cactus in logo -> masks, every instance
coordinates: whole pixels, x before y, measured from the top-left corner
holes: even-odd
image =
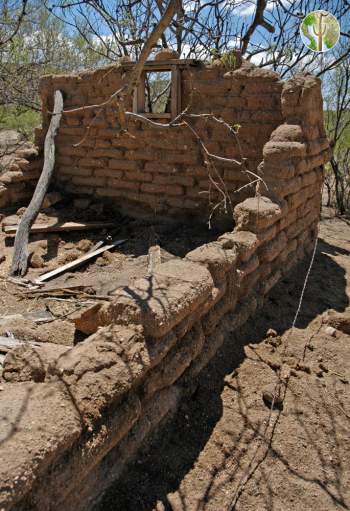
[[[328,17],[329,15],[330,14],[324,11],[320,11],[318,12],[317,13],[317,29],[315,25],[314,24],[313,29],[314,33],[317,38],[317,50],[321,52],[323,49],[323,40],[327,30],[327,23],[324,22],[323,19]]]
[[[308,14],[304,19],[300,27],[301,36],[305,45],[313,51],[320,52],[325,52],[334,47],[338,41],[340,36],[340,27],[336,18],[329,12],[319,10],[321,11],[314,11]]]

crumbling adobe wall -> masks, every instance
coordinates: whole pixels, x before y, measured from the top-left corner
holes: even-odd
[[[259,173],[268,184],[268,195],[281,203],[285,212],[284,217],[284,223],[290,227],[287,233],[288,237],[293,238],[295,234],[303,232],[310,222],[317,222],[321,205],[321,189],[323,177],[323,166],[331,157],[329,142],[326,136],[323,117],[323,104],[320,80],[308,74],[307,76],[297,76],[284,84],[282,92],[282,111],[284,122],[273,132],[269,141],[263,148],[264,159],[259,168]]]
[[[24,141],[22,136],[14,130],[2,130],[0,138],[0,208],[7,208],[13,206],[18,207],[28,203],[33,193],[37,181],[39,177],[42,163],[38,157],[38,149],[32,143]]]
[[[110,105],[99,110],[96,118],[93,110],[78,110],[64,116],[57,140],[56,180],[68,191],[113,199],[119,207],[123,206],[134,214],[131,205],[167,216],[186,212],[195,213],[207,219],[212,208],[223,197],[212,182],[215,181],[230,196],[233,206],[245,198],[254,195],[255,186],[245,188],[239,194],[234,192],[255,178],[242,171],[242,167],[228,162],[215,162],[215,171],[207,167],[199,144],[192,132],[184,126],[167,129],[158,128],[130,119],[128,133],[118,134],[118,115],[114,106]],[[220,156],[240,160],[246,158],[248,170],[255,172],[263,157],[262,151],[272,132],[283,120],[281,108],[281,93],[283,85],[277,74],[267,70],[260,70],[246,63],[231,73],[222,66],[208,66],[200,62],[197,66],[187,66],[181,70],[181,95],[182,109],[189,105],[189,111],[193,114],[210,113],[232,125],[240,125],[238,142],[225,126],[204,118],[187,119],[197,132],[210,152]],[[64,92],[66,110],[104,102],[129,79],[130,67],[126,68],[114,66],[77,75],[47,76],[41,82],[44,123],[41,139],[47,128],[54,90],[59,89]],[[232,209],[229,204],[227,217],[232,218]],[[131,103],[125,107],[132,111]]]

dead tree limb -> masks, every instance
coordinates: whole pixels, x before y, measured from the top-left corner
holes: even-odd
[[[142,49],[138,60],[132,70],[128,83],[124,85],[116,91],[105,101],[99,104],[81,107],[65,110],[66,115],[79,111],[94,110],[98,109],[90,124],[86,129],[86,133],[83,138],[79,143],[74,145],[74,147],[79,146],[86,138],[97,116],[105,106],[114,103],[118,111],[121,131],[127,131],[127,124],[125,110],[125,99],[129,97],[133,94],[134,90],[138,85],[143,71],[144,65],[148,58],[153,48],[159,39],[170,24],[175,13],[179,10],[182,5],[181,0],[169,0],[167,7],[162,13],[159,21],[149,36]]]
[[[33,196],[29,205],[21,219],[15,238],[13,258],[10,273],[12,275],[19,274],[22,276],[26,273],[28,265],[28,243],[30,230],[37,217],[41,207],[54,171],[55,155],[55,146],[54,141],[61,119],[63,108],[63,97],[61,91],[56,90],[54,100],[54,109],[49,128],[45,138],[44,151],[44,163],[42,172],[38,182]]]
[[[264,19],[264,12],[267,6],[267,0],[257,0],[255,15],[253,20],[242,39],[241,50],[242,55],[245,53],[248,47],[251,37],[256,29],[259,25],[261,26],[271,33],[274,33],[275,29],[273,26]]]
[[[22,0],[22,5],[21,10],[15,23],[15,25],[12,31],[7,37],[5,35],[4,39],[0,39],[0,46],[3,46],[12,41],[13,39],[17,34],[19,30],[23,20],[26,15],[26,9],[28,1],[29,0]]]

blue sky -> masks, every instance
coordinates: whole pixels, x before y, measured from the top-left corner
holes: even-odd
[[[254,16],[256,5],[256,0],[225,0],[228,8],[233,10],[234,23],[243,29],[243,33],[250,24]],[[305,12],[299,13],[296,12],[296,2],[293,0],[281,0],[284,6],[295,15],[291,16],[286,29],[290,31],[291,43],[295,37],[300,38],[299,28],[302,16],[324,4],[324,1],[310,0],[304,1],[305,7]],[[252,48],[265,48],[271,45],[274,41],[274,35],[269,34],[264,28],[258,27],[251,38]],[[269,0],[265,12],[265,19],[273,25],[277,24],[275,17],[278,11],[277,6],[277,0]],[[202,4],[209,0],[182,0],[186,11],[189,15],[192,9],[200,2]],[[341,5],[345,5],[344,0],[328,0],[328,10],[334,14],[338,10]],[[347,32],[350,30],[350,15],[349,12],[345,19],[339,20],[342,31]],[[98,31],[105,39],[110,35],[110,31],[105,23],[101,22]],[[111,8],[118,6],[118,1],[112,0],[104,0],[104,4]],[[231,48],[239,46],[239,40],[232,36],[230,43]],[[263,51],[260,55],[253,57],[253,61],[258,64],[264,56]],[[74,10],[69,17],[67,15],[67,21],[73,21]],[[300,17],[295,16],[297,13]]]

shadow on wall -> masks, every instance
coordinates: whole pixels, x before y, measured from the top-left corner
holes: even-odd
[[[217,354],[200,376],[197,389],[191,397],[183,400],[174,419],[167,423],[142,452],[124,475],[107,493],[95,511],[171,511],[178,509],[184,511],[188,508],[179,488],[180,483],[193,467],[211,436],[216,424],[223,415],[223,406],[221,394],[225,386],[230,386],[224,378],[241,365],[246,356],[244,349],[248,343],[260,343],[265,337],[267,329],[274,328],[280,336],[292,325],[310,260],[310,255],[272,290],[263,308],[239,330],[228,336],[224,344]],[[319,239],[315,260],[306,290],[303,305],[296,326],[303,329],[319,315],[331,308],[341,312],[348,306],[349,302],[345,292],[346,284],[345,271],[329,256],[340,255],[350,255],[348,251]],[[216,449],[222,451],[222,463],[211,472],[210,483],[205,494],[192,509],[203,510],[207,509],[206,499],[215,486],[217,477],[233,456],[238,463],[243,454],[242,439],[249,430],[251,436],[247,444],[252,444],[260,434],[250,421],[249,414],[254,412],[255,404],[247,404],[240,394],[240,382],[238,377],[235,384],[243,403],[238,420],[231,425],[233,433],[226,437],[224,443],[216,445]],[[336,504],[343,505],[341,489],[334,491],[328,484],[306,475],[291,468],[288,461],[273,450],[272,457],[277,458],[293,476],[317,486]],[[315,451],[319,465],[326,469],[330,468],[325,464],[321,452]],[[173,503],[168,495],[176,491],[178,505]],[[229,484],[238,477],[234,469],[229,478]],[[324,415],[326,422],[329,417],[329,407],[325,407]],[[262,471],[262,484],[264,484],[264,466]],[[320,396],[319,403],[323,404],[324,396]],[[265,474],[267,488],[269,475]]]

